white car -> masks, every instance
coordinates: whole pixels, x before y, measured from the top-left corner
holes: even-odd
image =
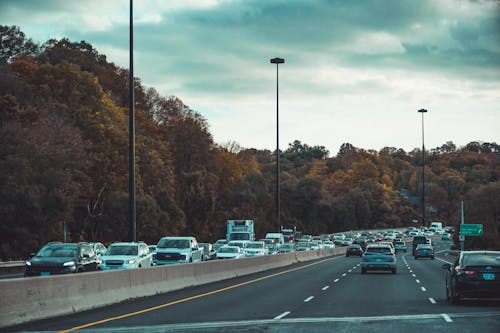
[[[323,244],[324,248],[335,248],[335,244],[331,241],[324,241]]]
[[[231,246],[235,246],[240,247],[243,251],[247,245],[250,241],[244,240],[231,240],[227,245]]]
[[[263,241],[253,241],[255,242],[251,242],[247,243],[245,248],[244,249],[244,253],[246,257],[258,256],[262,256],[267,255],[269,251],[266,245]]]
[[[236,259],[244,257],[244,253],[242,249],[240,247],[236,246],[224,245],[217,251],[216,258],[219,259]]]
[[[320,241],[315,240],[310,242],[310,246],[311,250],[317,250],[323,248],[321,241]]]
[[[125,269],[148,267],[152,265],[153,259],[148,247],[144,242],[117,242],[110,245],[105,253],[101,258],[102,262],[101,267],[102,270]]]

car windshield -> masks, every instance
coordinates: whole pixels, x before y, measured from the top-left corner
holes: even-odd
[[[256,249],[263,249],[264,247],[264,243],[250,243],[245,247],[249,248]]]
[[[76,244],[51,244],[53,245],[48,245],[43,248],[37,253],[37,257],[76,257],[78,253],[78,249]]]
[[[466,266],[481,266],[485,265],[494,266],[500,266],[500,252],[498,253],[493,253],[489,254],[485,253],[469,254],[464,254],[464,255],[462,260],[464,268]]]
[[[221,253],[238,253],[238,248],[232,247],[221,247],[218,252]]]
[[[138,249],[136,245],[111,245],[108,249],[106,253],[107,256],[120,255],[128,255],[133,256],[138,254]]]
[[[159,248],[179,248],[183,249],[186,248],[190,248],[190,241],[186,239],[173,239],[165,238],[160,240],[157,246]]]

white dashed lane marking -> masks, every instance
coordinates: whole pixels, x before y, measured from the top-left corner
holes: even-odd
[[[308,302],[312,300],[314,297],[315,296],[311,296],[307,298],[303,301],[305,302]]]
[[[448,316],[450,315],[445,314],[441,314],[441,315],[444,319],[445,321],[449,323],[453,322],[453,320]]]
[[[290,311],[287,311],[283,313],[278,316],[277,316],[274,318],[272,318],[278,320],[283,318],[289,314],[290,314]]]
[[[324,291],[328,289],[329,287],[330,286],[325,286],[321,289]]]

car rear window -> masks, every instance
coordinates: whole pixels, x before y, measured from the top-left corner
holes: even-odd
[[[480,253],[476,254],[464,254],[463,259],[463,266],[480,266],[485,265],[496,266],[500,266],[500,253],[494,253],[488,254],[483,253]]]
[[[368,247],[366,250],[366,252],[373,253],[384,253],[391,252],[391,251],[390,247]]]
[[[161,239],[158,244],[158,248],[179,248],[183,249],[186,248],[190,248],[190,241],[186,239]]]

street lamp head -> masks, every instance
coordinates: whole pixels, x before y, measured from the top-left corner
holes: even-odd
[[[421,113],[425,113],[428,111],[425,109],[421,109],[417,111]]]
[[[277,64],[281,64],[285,62],[286,61],[282,58],[274,58],[270,60],[270,63]]]

